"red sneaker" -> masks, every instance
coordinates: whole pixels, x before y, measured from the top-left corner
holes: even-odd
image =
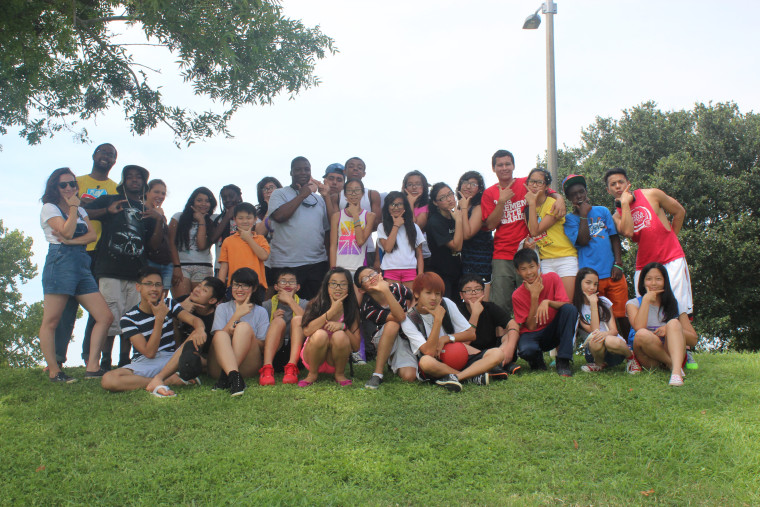
[[[284,384],[296,384],[298,381],[298,375],[299,371],[297,365],[293,363],[287,363],[284,367],[284,374],[282,382]]]
[[[262,386],[275,385],[275,382],[273,366],[270,364],[262,366],[262,367],[259,371],[260,376],[259,379],[259,384]]]
[[[633,354],[627,358],[626,370],[628,374],[637,374],[642,371],[641,366]]]

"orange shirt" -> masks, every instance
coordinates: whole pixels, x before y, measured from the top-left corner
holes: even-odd
[[[232,275],[237,269],[245,267],[253,269],[257,274],[259,278],[259,284],[266,289],[267,285],[265,273],[264,262],[256,256],[248,243],[240,237],[239,233],[235,232],[223,241],[220,252],[219,262],[227,262],[229,267],[227,281],[228,287],[231,283],[231,279]],[[264,236],[256,234],[253,238],[256,243],[269,254],[270,247]]]

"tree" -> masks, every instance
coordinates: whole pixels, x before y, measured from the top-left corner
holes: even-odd
[[[221,134],[230,137],[226,124],[239,107],[250,104],[268,104],[284,90],[291,96],[320,83],[313,73],[316,60],[336,51],[332,39],[322,34],[318,27],[308,29],[301,22],[284,17],[276,0],[5,0],[0,5],[0,133],[5,134],[9,127],[20,127],[20,135],[33,145],[63,129],[72,130],[78,121],[93,118],[112,106],[121,106],[133,132],[140,135],[162,123],[173,131],[177,145]],[[207,97],[222,105],[221,111],[196,112],[183,107],[167,104],[159,88],[148,83],[151,62],[137,62],[130,50],[134,45],[152,45],[167,48],[176,59],[183,80],[190,83],[196,95]],[[124,22],[144,36],[143,40],[126,42],[113,31],[118,22]],[[85,141],[87,132],[81,129],[77,134]]]
[[[38,302],[30,305],[23,303],[18,288],[18,283],[27,281],[36,275],[36,267],[31,260],[32,237],[26,237],[18,230],[8,231],[0,219],[0,366],[19,366],[28,367],[38,364],[42,357],[37,338],[42,319],[42,303]]]
[[[563,150],[560,154],[560,176],[575,173],[586,175],[592,203],[613,207],[603,183],[603,172],[612,167],[625,167],[634,188],[658,187],[680,201],[687,211],[686,219],[679,236],[690,267],[695,309],[695,326],[703,339],[720,348],[760,349],[760,257],[757,239],[760,235],[760,166],[760,116],[752,113],[742,114],[735,103],[697,104],[692,111],[661,112],[652,101],[624,111],[621,119],[597,118],[595,123],[582,131],[580,146]],[[625,255],[626,272],[632,276],[636,248],[631,242],[631,248]]]

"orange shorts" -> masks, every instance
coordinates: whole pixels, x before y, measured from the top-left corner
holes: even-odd
[[[629,298],[627,281],[624,275],[620,280],[615,281],[610,277],[599,281],[598,291],[599,295],[608,298],[612,303],[612,314],[617,318],[626,316],[625,306]]]

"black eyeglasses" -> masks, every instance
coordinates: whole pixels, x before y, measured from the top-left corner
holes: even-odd
[[[64,189],[68,186],[71,188],[77,188],[78,185],[75,179],[72,181],[67,181],[59,182],[58,185],[60,189]]]
[[[150,288],[151,287],[158,288],[162,288],[164,283],[160,282],[140,282],[140,285]]]

